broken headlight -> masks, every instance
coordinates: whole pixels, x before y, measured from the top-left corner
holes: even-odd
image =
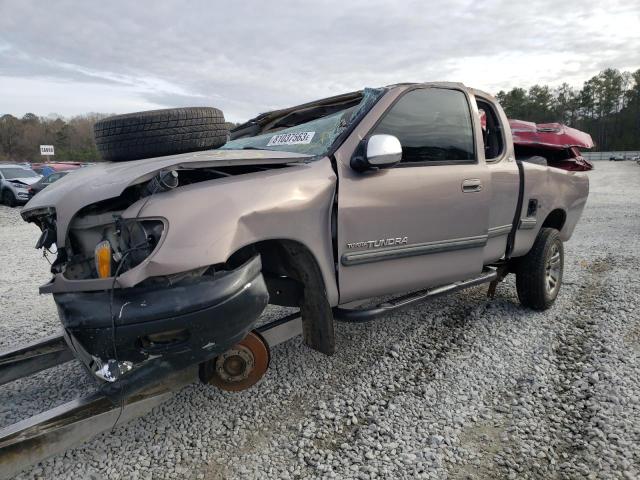
[[[117,272],[122,273],[138,265],[148,257],[158,245],[164,229],[164,223],[160,220],[140,220],[120,219],[116,222],[115,237],[115,242],[111,245],[117,245],[114,249],[112,257],[117,266]]]
[[[115,275],[119,275],[135,267],[145,260],[158,246],[164,231],[164,222],[159,219],[126,219],[116,215],[101,215],[94,218],[88,218],[76,222],[70,232],[69,243],[65,249],[61,249],[58,253],[58,258],[54,265],[58,265],[59,270],[52,273],[63,272],[66,278],[75,280],[95,278],[109,278]]]

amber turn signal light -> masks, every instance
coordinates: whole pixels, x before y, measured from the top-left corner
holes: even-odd
[[[97,273],[99,278],[107,278],[111,276],[111,259],[112,255],[111,248],[109,241],[105,240],[96,245],[94,255]]]

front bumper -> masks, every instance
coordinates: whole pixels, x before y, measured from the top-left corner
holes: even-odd
[[[101,385],[102,393],[114,397],[127,397],[171,372],[215,357],[244,338],[253,327],[268,302],[268,293],[261,271],[260,257],[256,256],[237,269],[212,278],[201,277],[187,284],[159,287],[138,287],[109,291],[54,294],[67,342],[74,353],[95,377],[105,381],[102,368],[109,363],[115,364],[116,359],[123,368]]]
[[[23,190],[14,190],[13,193],[17,203],[21,204],[25,204],[31,199],[33,195],[28,192],[29,191]]]

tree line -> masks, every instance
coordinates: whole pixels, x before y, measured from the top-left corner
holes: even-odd
[[[27,162],[38,162],[43,160],[38,147],[42,144],[55,146],[55,161],[68,161],[91,162],[100,160],[99,154],[96,148],[93,136],[93,126],[95,122],[107,115],[101,114],[90,114],[74,117],[70,119],[39,117],[32,113],[27,113],[21,119],[9,114],[0,116],[0,161]]]
[[[516,87],[507,92],[499,91],[496,96],[509,118],[532,121],[538,123],[559,122],[590,133],[596,145],[595,150],[603,151],[620,150],[640,150],[640,68],[634,72],[621,72],[616,69],[606,69],[584,82],[582,89],[576,89],[565,83],[555,89],[545,85],[534,85],[527,90]]]
[[[616,69],[606,69],[586,81],[580,90],[565,83],[556,88],[545,85],[535,85],[527,89],[515,87],[508,91],[499,91],[496,96],[510,118],[532,121],[537,123],[560,122],[590,133],[596,144],[596,150],[604,151],[615,150],[640,150],[640,68],[634,72],[621,72]],[[62,118],[39,117],[29,112],[21,118],[8,114],[0,115],[0,161],[29,162],[41,161],[39,144],[55,145],[55,161],[99,162],[100,158],[93,137],[93,123],[108,115],[95,113],[79,116],[66,120]]]

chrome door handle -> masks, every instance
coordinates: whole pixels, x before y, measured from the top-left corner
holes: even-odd
[[[465,179],[462,183],[462,191],[465,193],[479,192],[483,189],[482,183],[480,179]]]

